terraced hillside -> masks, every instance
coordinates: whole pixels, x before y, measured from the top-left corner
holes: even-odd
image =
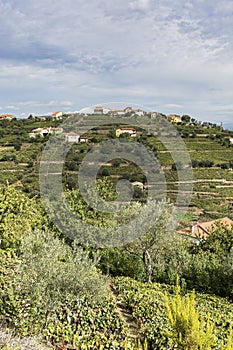
[[[232,169],[233,155],[233,147],[226,143],[224,138],[233,133],[217,127],[206,128],[199,125],[195,126],[183,125],[177,127],[180,134],[188,149],[193,168],[193,194],[189,210],[191,217],[204,219],[221,217],[222,215],[232,217],[233,197],[233,173]],[[0,184],[16,183],[32,196],[39,194],[38,178],[40,155],[48,138],[29,139],[29,132],[35,128],[47,126],[58,126],[59,122],[31,120],[27,119],[10,122],[0,122]],[[136,125],[137,136],[132,142],[142,142],[144,146],[154,153],[162,166],[162,172],[166,175],[167,195],[172,200],[176,200],[179,184],[183,179],[178,180],[177,167],[182,168],[183,150],[176,149],[176,145],[171,134],[171,145],[168,140],[165,147],[160,136],[167,131],[161,127],[160,135],[153,135],[142,129],[143,125]],[[100,142],[115,137],[115,131],[120,124],[102,125],[111,121],[105,116],[90,116],[88,121],[80,125],[80,133],[93,125],[98,125],[84,134],[89,137],[89,144],[74,144],[67,155],[63,170],[64,180],[70,188],[77,186],[78,169],[85,155]],[[132,181],[141,181],[146,184],[145,174],[133,163],[124,159],[119,159],[100,164],[99,176],[111,176],[115,182],[122,177]],[[174,161],[169,150],[174,148],[180,159],[180,164],[174,165]],[[138,191],[135,199],[146,198],[146,193]],[[64,135],[60,139],[64,141]]]

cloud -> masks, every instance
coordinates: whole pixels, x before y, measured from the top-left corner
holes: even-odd
[[[220,100],[223,106],[231,104],[233,87],[233,70],[232,65],[233,45],[232,41],[233,29],[232,0],[197,1],[145,0],[113,1],[94,0],[90,2],[63,0],[57,2],[16,0],[0,1],[0,18],[1,22],[0,35],[1,44],[0,61],[0,103],[4,108],[11,106],[17,108],[18,115],[29,112],[33,109],[42,113],[48,109],[77,109],[108,100],[126,100],[150,106],[163,112],[174,110],[181,113],[196,114],[203,118],[216,112],[212,106],[218,108]],[[229,112],[224,110],[222,116],[229,121]]]
[[[130,2],[130,6],[133,10],[137,9],[146,10],[149,8],[150,4],[150,0],[135,0]]]
[[[183,105],[172,103],[168,103],[170,104],[164,104],[163,107],[168,108],[174,108],[174,109],[178,108],[182,108],[183,106]]]
[[[49,113],[55,109],[61,109],[67,111],[68,109],[73,107],[73,103],[70,101],[51,100],[51,101],[46,102],[34,101],[27,101],[17,102],[14,104],[5,106],[4,109],[6,110],[19,111],[23,109],[29,109],[35,111],[40,110],[51,109],[51,111],[46,113]],[[20,116],[25,115],[25,114],[26,113],[23,112],[19,113]]]

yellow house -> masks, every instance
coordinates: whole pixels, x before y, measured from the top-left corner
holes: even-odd
[[[133,107],[126,107],[124,110],[125,113],[131,113],[133,111],[132,108]]]
[[[116,132],[116,137],[120,137],[120,135],[124,134],[122,133],[127,133],[132,137],[136,137],[136,130],[133,128],[120,128],[122,129],[117,129]]]
[[[120,136],[122,133],[121,129],[117,129],[116,132],[116,137],[120,137]]]
[[[181,116],[177,115],[174,114],[173,116],[172,114],[168,116],[169,121],[172,123],[181,123],[182,121]]]

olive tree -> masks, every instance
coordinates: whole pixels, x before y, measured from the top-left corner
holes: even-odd
[[[148,232],[137,238],[134,242],[130,243],[125,246],[126,251],[134,255],[139,257],[143,263],[145,271],[146,281],[151,282],[153,261],[161,249],[164,249],[168,235],[169,235],[168,228],[169,221],[171,218],[172,204],[166,203],[163,208],[158,218],[155,222],[151,230]]]

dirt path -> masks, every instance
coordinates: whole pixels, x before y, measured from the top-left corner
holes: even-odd
[[[126,306],[122,301],[118,299],[118,294],[116,288],[114,288],[114,286],[110,281],[109,285],[109,289],[112,294],[113,298],[115,301],[119,316],[127,325],[128,326],[128,330],[127,334],[129,338],[135,339],[138,338],[139,330],[139,328],[132,315],[129,311]]]
[[[35,338],[29,337],[20,338],[11,333],[2,327],[0,327],[0,349],[5,349],[3,348],[7,347],[7,349],[24,350],[51,350],[55,348],[47,346],[39,342],[39,340]]]

